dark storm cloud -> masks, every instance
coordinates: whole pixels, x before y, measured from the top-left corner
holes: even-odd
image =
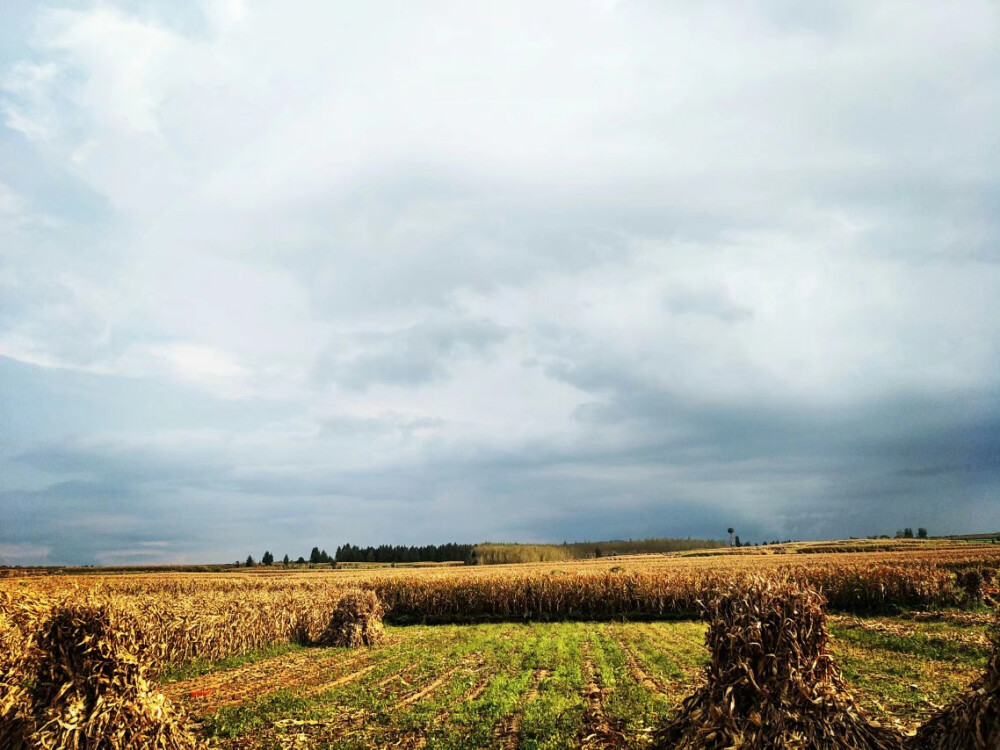
[[[578,407],[577,418],[583,423],[600,427],[631,425],[630,433],[657,445],[719,460],[803,456],[822,462],[831,459],[845,463],[871,461],[879,465],[894,461],[920,472],[921,467],[945,465],[973,470],[1000,468],[1000,391],[975,391],[943,395],[911,394],[887,395],[846,405],[795,404],[779,399],[732,403],[724,400],[699,400],[650,385],[614,368],[611,362],[581,362],[571,366],[565,362],[548,366],[547,372],[601,398]]]
[[[975,507],[976,499],[1000,491],[1000,419],[973,415],[946,400],[894,399],[849,411],[689,404],[663,393],[639,392],[623,384],[616,407],[606,406],[572,444],[529,443],[508,451],[430,452],[409,467],[395,465],[393,472],[327,464],[306,469],[267,462],[250,466],[242,456],[209,468],[193,456],[165,460],[155,451],[58,447],[48,459],[41,450],[26,458],[55,472],[90,471],[92,480],[61,482],[37,491],[6,493],[4,503],[19,536],[0,539],[0,543],[53,543],[64,556],[57,561],[94,561],[115,542],[134,552],[142,542],[182,536],[191,523],[206,528],[185,543],[196,550],[198,539],[208,539],[214,513],[190,499],[207,490],[247,500],[234,524],[245,534],[246,547],[294,545],[294,519],[315,515],[333,518],[348,510],[354,520],[347,526],[320,524],[316,536],[349,540],[367,522],[390,513],[420,526],[435,513],[454,514],[492,498],[494,510],[483,510],[474,523],[456,522],[455,530],[478,540],[476,523],[489,522],[491,538],[554,541],[604,536],[640,537],[646,534],[718,536],[726,525],[736,525],[744,540],[894,532],[899,526],[933,525],[943,495],[956,513],[974,519],[990,509]],[[603,430],[625,422],[636,423],[629,442],[609,445],[600,438]],[[968,394],[962,402],[980,409],[996,404],[997,394]],[[338,423],[336,431],[363,437],[366,425]],[[242,555],[242,548],[228,542],[218,559]],[[287,516],[265,535],[255,524]],[[289,510],[277,515],[270,507],[278,499]],[[399,429],[436,427],[432,425],[395,425]],[[391,421],[367,429],[392,430]],[[149,531],[149,519],[156,518],[156,534]]]

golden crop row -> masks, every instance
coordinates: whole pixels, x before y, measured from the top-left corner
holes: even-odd
[[[822,589],[832,608],[854,612],[884,611],[896,607],[924,608],[962,605],[983,598],[983,575],[968,570],[989,572],[1000,566],[1000,558],[988,549],[960,554],[931,552],[883,563],[884,555],[808,555],[805,561],[792,556],[776,565],[772,556],[715,558],[715,565],[693,564],[673,558],[626,558],[613,565],[577,564],[558,571],[535,566],[437,571],[385,571],[343,574],[338,571],[311,574],[229,575],[188,574],[58,577],[9,580],[0,583],[0,623],[9,619],[25,635],[46,612],[67,603],[106,604],[133,621],[157,667],[198,658],[215,660],[278,642],[314,640],[324,628],[345,586],[359,586],[376,591],[393,621],[458,622],[497,620],[626,619],[697,616],[699,605],[726,584],[768,571]]]
[[[6,619],[25,635],[32,633],[51,612],[70,605],[108,606],[132,625],[143,643],[150,662],[158,669],[170,664],[180,664],[195,658],[215,660],[261,648],[277,642],[301,641],[308,642],[318,637],[326,625],[340,595],[339,587],[325,586],[314,590],[247,590],[228,597],[211,591],[204,595],[172,596],[130,596],[111,593],[97,594],[92,592],[13,596],[0,594],[0,620]]]
[[[750,571],[685,569],[672,572],[621,571],[593,574],[541,573],[519,576],[499,575],[487,578],[413,580],[404,584],[398,580],[375,581],[372,585],[393,617],[402,620],[448,622],[491,620],[633,619],[696,616],[701,602],[705,602],[724,585],[754,575]],[[833,608],[858,613],[885,611],[897,607],[933,607],[960,606],[970,597],[953,572],[931,563],[906,565],[844,565],[782,566],[774,569],[775,576],[788,577],[822,590]]]

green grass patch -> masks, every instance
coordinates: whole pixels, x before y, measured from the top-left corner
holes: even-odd
[[[196,658],[179,665],[169,665],[159,678],[162,683],[172,683],[276,657],[301,650],[306,647],[299,644],[278,642],[261,649],[254,650],[220,660],[211,660]]]
[[[524,702],[520,732],[520,747],[529,750],[575,747],[586,707],[581,692],[582,685],[581,664],[581,642],[586,624],[575,623],[558,626],[537,626],[539,633],[536,648],[527,666],[542,676],[537,687],[538,693],[534,699]]]
[[[704,644],[705,626],[701,623],[657,623],[632,627],[625,625],[616,627],[615,634],[634,651],[644,670],[656,678],[666,682],[685,681],[692,670],[699,670],[709,663],[709,653]]]
[[[942,661],[957,661],[978,667],[984,664],[989,652],[987,648],[969,642],[939,637],[929,633],[895,634],[859,628],[832,626],[831,631],[833,637],[865,648],[889,651]]]
[[[205,728],[207,736],[231,738],[242,735],[258,727],[270,724],[277,720],[301,712],[309,707],[311,701],[295,696],[291,691],[282,690],[276,693],[248,702],[236,707],[221,708],[208,718]]]
[[[290,746],[295,733],[306,732],[310,747],[351,748],[413,746],[423,742],[426,750],[453,750],[514,745],[535,750],[578,747],[588,730],[587,715],[594,694],[586,684],[592,680],[601,689],[599,709],[608,725],[623,733],[629,748],[649,745],[649,731],[677,710],[681,700],[692,691],[709,656],[703,642],[705,625],[691,622],[619,623],[570,622],[526,624],[509,623],[390,628],[390,642],[369,652],[364,675],[324,690],[314,670],[303,669],[310,682],[296,684],[294,673],[275,676],[287,689],[207,716],[206,734],[217,738],[216,745],[228,748]],[[834,625],[833,650],[842,671],[869,712],[878,717],[896,717],[911,726],[963,688],[984,662],[985,652],[967,630],[959,633],[935,622],[915,631],[901,627],[898,633]],[[331,664],[331,673],[321,678],[332,683],[359,666],[345,670]],[[279,719],[316,720],[315,725],[274,726]]]
[[[628,656],[619,643],[607,633],[599,633],[594,635],[592,656],[600,686],[610,689],[604,709],[607,716],[614,724],[633,735],[661,722],[672,706],[665,696],[649,691],[631,676],[628,667]]]

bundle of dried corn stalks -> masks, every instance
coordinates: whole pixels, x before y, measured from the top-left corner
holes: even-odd
[[[985,671],[963,694],[921,726],[914,737],[908,740],[907,747],[913,750],[995,750],[1000,747],[1000,613],[998,613],[991,634],[993,649]]]
[[[384,640],[384,631],[383,624],[384,608],[376,594],[369,590],[352,589],[345,592],[336,606],[327,626],[316,642],[320,645],[343,647],[375,646]]]
[[[727,748],[838,750],[895,750],[902,747],[902,734],[895,729],[881,726],[866,717],[849,694],[829,652],[824,597],[816,591],[787,580],[757,577],[732,584],[704,610],[710,625],[705,639],[711,652],[711,663],[707,670],[707,683],[684,701],[680,715],[654,735],[658,748],[685,750],[720,750]]]
[[[180,750],[197,747],[196,741],[184,726],[182,718],[149,680],[146,648],[137,636],[134,624],[107,607],[72,604],[53,608],[50,614],[39,622],[38,629],[15,665],[11,676],[21,684],[31,685],[30,694],[19,696],[15,713],[4,740],[5,746],[49,749],[60,748],[120,748]]]
[[[30,695],[24,683],[21,667],[27,645],[25,638],[17,624],[4,610],[0,608],[0,748],[17,747],[19,737],[23,735],[30,706]]]

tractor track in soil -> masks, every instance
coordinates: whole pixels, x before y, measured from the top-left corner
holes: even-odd
[[[425,747],[427,743],[429,731],[442,726],[447,722],[452,713],[452,709],[446,709],[439,712],[429,720],[423,731],[412,733],[405,735],[392,746],[416,750]],[[455,701],[455,706],[477,700],[485,691],[491,679],[491,675],[482,675],[459,697]],[[485,664],[481,664],[470,672],[470,677],[482,673],[485,668]]]
[[[193,715],[204,715],[225,707],[239,705],[247,700],[287,689],[306,697],[312,696],[357,680],[379,665],[394,657],[392,649],[398,645],[396,638],[391,638],[383,646],[361,652],[338,649],[310,648],[232,668],[162,685],[161,690],[171,701],[181,704]],[[428,635],[414,641],[410,646],[417,647],[432,637]]]
[[[342,652],[319,656],[316,652],[307,650],[164,685],[161,690],[170,700],[182,704],[190,711],[197,714],[209,713],[223,707],[237,705],[251,698],[276,692],[284,687],[311,686],[342,680],[347,681],[359,673],[354,668],[369,661],[370,653],[354,654]],[[333,681],[328,680],[331,670],[339,674]],[[294,676],[294,680],[289,680],[289,675]]]
[[[339,706],[340,711],[337,716],[326,718],[305,720],[283,719],[247,738],[257,745],[266,741],[282,747],[324,747],[331,741],[339,740],[363,727],[367,719],[372,716],[371,710]],[[470,668],[457,666],[436,675],[427,675],[433,679],[424,684],[417,684],[411,692],[402,696],[392,706],[392,710],[405,709],[417,703],[435,692],[460,670]],[[409,749],[422,747],[426,742],[425,732],[400,736],[394,739],[390,746]],[[373,683],[375,688],[383,688],[402,676],[400,672]],[[470,674],[481,672],[484,665],[477,663]],[[435,719],[446,720],[450,712],[443,712]],[[237,744],[226,745],[231,748],[242,747]],[[386,691],[380,691],[381,696],[387,695]],[[404,672],[413,671],[407,668]]]
[[[642,685],[645,690],[665,696],[669,696],[676,692],[676,687],[669,685],[662,680],[646,671],[643,665],[643,660],[632,644],[628,642],[623,638],[621,633],[614,633],[615,642],[624,654],[630,677],[638,683]]]
[[[518,747],[524,708],[538,697],[540,684],[551,672],[547,669],[537,669],[532,672],[531,686],[525,694],[523,700],[516,711],[502,721],[498,729],[498,735],[501,747],[505,750],[514,750]]]
[[[592,645],[588,642],[583,642],[581,649],[581,676],[584,684],[581,693],[586,703],[582,728],[577,739],[579,748],[627,748],[628,746],[624,733],[609,720],[605,710],[606,702],[610,691],[601,684],[599,675],[592,658]]]
[[[649,623],[643,623],[638,630],[645,642],[657,645],[659,651],[672,653],[677,643],[683,644],[707,651],[704,645],[704,636],[701,632],[695,636],[687,636],[674,639],[665,638],[663,632]],[[675,664],[685,677],[681,679],[672,679],[668,687],[669,691],[674,692],[680,687],[688,687],[693,684],[698,685],[704,681],[704,664],[690,663],[679,660]]]

